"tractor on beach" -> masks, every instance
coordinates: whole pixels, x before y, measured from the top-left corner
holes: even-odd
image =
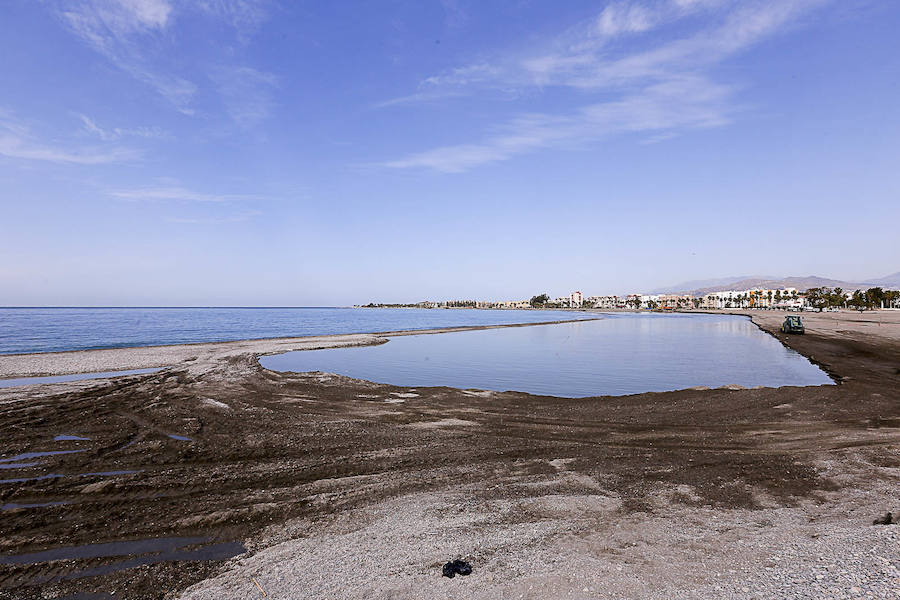
[[[785,317],[783,324],[782,322],[781,330],[783,333],[794,334],[805,334],[805,329],[800,316],[790,315]]]

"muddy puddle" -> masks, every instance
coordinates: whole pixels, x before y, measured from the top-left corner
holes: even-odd
[[[76,453],[87,451],[84,449],[78,449],[76,450],[44,451],[23,453],[10,457],[0,459],[0,464],[7,464],[19,461],[42,457]]]
[[[137,470],[121,470],[68,474],[52,473],[38,476],[18,478],[0,479],[0,484],[15,483],[21,483],[68,477],[100,477],[133,474],[143,471],[139,469]]]
[[[53,502],[29,503],[17,503],[13,502],[0,505],[0,511],[23,509],[40,508],[66,505],[73,503],[70,501],[51,501]]]
[[[0,555],[0,565],[46,565],[45,569],[38,568],[38,573],[27,585],[41,585],[49,583],[98,576],[140,566],[173,561],[183,562],[225,560],[246,552],[242,543],[237,541],[217,541],[209,537],[166,537],[101,543],[62,547],[24,554],[10,555]],[[58,565],[59,561],[65,561],[66,565]]]

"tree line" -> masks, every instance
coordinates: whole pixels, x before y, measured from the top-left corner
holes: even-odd
[[[826,308],[850,307],[858,309],[872,309],[892,306],[900,300],[900,291],[894,290],[885,290],[880,287],[870,288],[864,291],[857,290],[848,296],[842,288],[817,287],[808,289],[806,293],[806,301],[812,307],[820,310]]]

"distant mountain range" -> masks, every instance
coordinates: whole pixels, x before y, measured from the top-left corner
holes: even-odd
[[[900,287],[900,272],[898,272],[873,281],[878,285],[884,287]]]
[[[892,288],[900,288],[900,272],[873,280],[862,282],[851,282],[810,275],[805,277],[745,276],[690,281],[651,290],[650,294],[690,294],[698,296],[714,292],[731,290],[740,291],[756,288],[774,289],[792,287],[802,291],[815,287],[840,287],[846,290],[864,289],[877,286]]]

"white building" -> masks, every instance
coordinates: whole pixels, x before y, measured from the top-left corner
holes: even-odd
[[[570,294],[570,299],[569,306],[575,308],[582,307],[583,303],[583,296],[581,291],[575,291]]]
[[[701,307],[709,309],[756,308],[766,309],[771,308],[800,308],[803,304],[803,299],[798,293],[796,288],[770,289],[755,288],[750,290],[730,290],[710,293],[705,295],[701,301]]]
[[[589,307],[603,309],[614,309],[619,307],[620,299],[616,296],[592,296],[585,299],[584,304]],[[623,307],[624,305],[624,298],[623,300]]]

